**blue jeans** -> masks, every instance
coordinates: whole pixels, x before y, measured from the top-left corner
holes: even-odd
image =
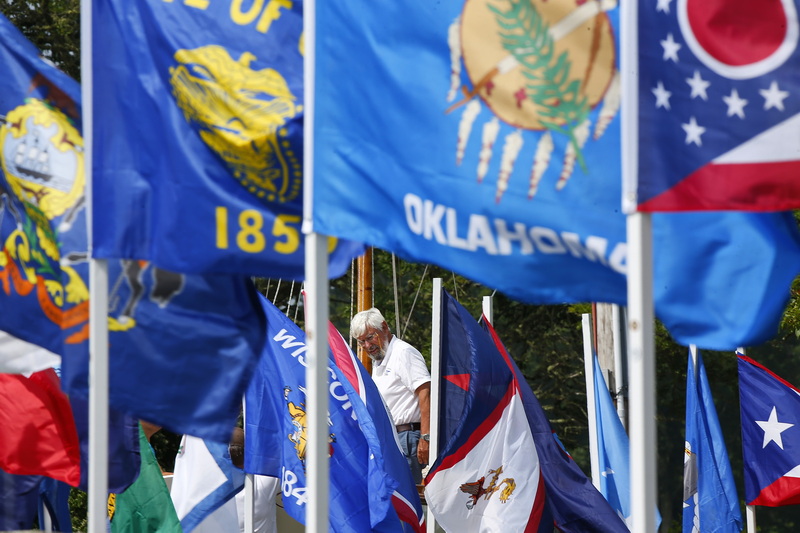
[[[413,479],[416,484],[421,484],[422,480],[422,468],[426,465],[421,465],[417,458],[417,446],[421,433],[419,430],[411,430],[398,433],[398,437],[404,454],[411,470]]]

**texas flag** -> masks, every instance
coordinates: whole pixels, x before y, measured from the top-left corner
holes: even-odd
[[[766,368],[748,357],[740,355],[738,361],[745,491],[747,505],[778,506],[800,504],[800,391],[795,387]]]
[[[800,182],[796,178],[800,170],[800,81],[798,39],[798,0],[753,1],[749,0],[657,0],[639,4],[639,143],[638,192],[625,196],[628,203],[637,198],[639,211],[738,210],[749,211],[777,211],[800,208]]]

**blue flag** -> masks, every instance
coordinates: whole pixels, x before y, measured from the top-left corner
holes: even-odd
[[[800,504],[800,390],[750,358],[739,355],[738,362],[744,472],[745,500],[748,505],[777,506]]]
[[[261,298],[267,317],[267,342],[257,370],[246,392],[245,449],[245,472],[279,477],[285,511],[301,523],[305,523],[306,509],[306,453],[305,334],[288,318],[266,299]],[[395,443],[382,441],[367,408],[348,380],[331,360],[330,366],[329,429],[328,441],[330,460],[330,530],[335,532],[352,531],[403,531],[403,524],[394,510],[392,501],[399,482],[387,473],[383,448]]]
[[[632,525],[631,518],[631,491],[630,486],[631,480],[629,452],[629,439],[617,412],[602,375],[602,371],[597,357],[593,355],[594,363],[594,390],[597,426],[598,456],[600,475],[600,491],[617,513],[628,525]],[[656,530],[662,521],[660,513],[656,509]]]
[[[800,88],[797,65],[800,60],[798,20],[798,0],[762,3],[743,0],[690,0],[671,4],[664,0],[640,5],[639,14],[639,89],[638,210],[651,211],[721,210],[772,211],[800,208],[800,185],[796,177],[800,169],[800,100],[796,96]]]
[[[621,212],[619,78],[617,63],[618,10],[600,11],[616,2],[521,1],[446,0],[432,4],[395,5],[387,2],[322,2],[317,6],[316,75],[315,110],[315,169],[313,222],[316,231],[378,246],[414,261],[436,264],[529,303],[600,302],[626,304],[627,251],[625,217]],[[706,213],[653,216],[655,312],[679,342],[717,349],[756,344],[774,336],[793,278],[800,269],[800,236],[791,214]]]
[[[727,452],[701,355],[697,352],[697,371],[690,352],[688,359],[686,401],[686,435],[684,465],[683,533],[705,532],[714,533],[738,532],[742,530],[742,521],[737,492]]]
[[[68,393],[86,397],[88,390],[88,322],[89,296],[85,188],[80,92],[77,83],[39,57],[36,48],[0,15],[0,63],[7,73],[0,81],[0,138],[3,160],[0,187],[0,308],[16,311],[0,313],[0,328],[23,340],[34,343],[62,356],[62,388]],[[126,259],[108,262],[109,283],[110,406],[175,431],[227,442],[238,413],[241,399],[263,342],[263,314],[251,281],[246,276],[191,276],[168,271],[149,262]]]
[[[98,258],[146,258],[167,269],[182,272],[220,272],[257,274],[268,277],[300,279],[304,276],[304,249],[301,229],[303,188],[303,1],[237,2],[170,2],[142,0],[94,1],[93,5],[94,81],[94,187],[93,252]],[[345,273],[353,257],[363,252],[363,246],[332,240],[329,273],[334,278]]]
[[[444,423],[442,450],[426,478],[426,496],[439,522],[442,516],[453,527],[469,530],[477,528],[479,524],[494,525],[514,523],[517,531],[552,531],[554,525],[564,532],[602,531],[607,532],[628,532],[627,527],[557,441],[544,412],[521,373],[484,317],[484,331],[463,307],[443,291],[442,356],[443,380],[460,383],[466,390],[466,402],[456,429]],[[468,366],[458,368],[459,360]],[[457,381],[450,376],[461,376]]]
[[[176,460],[170,495],[184,533],[189,533],[243,489],[245,480],[245,473],[233,464],[230,456],[228,444],[213,442],[185,435],[182,441]],[[237,516],[225,516],[230,519],[229,527],[238,528]]]

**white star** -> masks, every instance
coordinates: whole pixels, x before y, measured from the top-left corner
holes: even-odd
[[[672,34],[670,32],[666,39],[659,41],[664,50],[663,57],[664,62],[670,59],[677,63],[678,59],[677,53],[682,46],[681,44],[675,42]]]
[[[740,98],[736,89],[732,89],[730,96],[723,96],[723,101],[728,105],[727,116],[730,117],[735,115],[743,119],[745,118],[744,109],[748,102],[748,100]]]
[[[706,89],[710,86],[710,82],[703,80],[698,70],[695,70],[694,74],[692,78],[687,78],[686,81],[691,87],[691,98],[700,97],[704,100],[707,100],[707,96]]]
[[[765,432],[762,447],[765,448],[769,443],[773,441],[783,450],[783,446],[781,433],[786,430],[794,426],[794,424],[784,423],[778,422],[777,418],[776,407],[773,407],[768,421],[755,421],[761,428]]]
[[[660,80],[656,88],[652,89],[652,93],[656,96],[656,107],[658,108],[663,107],[668,110],[670,109],[669,99],[672,93],[664,88],[663,84]]]
[[[608,468],[600,474],[604,477],[608,477],[610,475],[616,474],[615,473],[612,468]]]
[[[783,101],[789,95],[788,91],[781,91],[778,86],[777,82],[773,80],[768,90],[759,90],[759,93],[765,98],[764,111],[774,107],[782,111],[784,110]]]
[[[672,0],[657,0],[657,4],[656,8],[658,12],[659,11],[666,13],[669,13],[670,11],[669,5],[671,1]]]
[[[701,136],[707,129],[698,125],[694,116],[692,116],[688,124],[682,124],[682,127],[686,133],[686,138],[685,142],[687,145],[693,142],[698,146],[702,146]]]

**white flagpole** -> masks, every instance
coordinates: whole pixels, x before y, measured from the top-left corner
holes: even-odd
[[[746,505],[746,527],[747,533],[756,533],[757,529],[756,514],[756,507],[753,505]],[[742,355],[746,355],[746,349],[743,347],[738,347],[736,351]]]
[[[626,420],[627,416],[626,409],[626,398],[624,373],[623,352],[624,341],[623,318],[624,310],[618,305],[613,305],[612,308],[613,348],[614,354],[614,381],[616,389],[616,404],[618,416],[624,428],[627,430],[628,425]]]
[[[439,418],[441,395],[441,338],[442,302],[442,278],[433,278],[432,316],[431,368],[431,372],[430,427],[430,450],[429,463],[432,464],[438,456],[439,448]],[[437,531],[435,518],[429,506],[426,515],[427,533],[433,533]]]
[[[597,432],[597,414],[595,398],[594,371],[594,355],[592,341],[592,323],[590,314],[582,314],[582,322],[584,353],[585,373],[587,404],[587,414],[589,433],[589,441],[591,472],[593,485],[600,491],[599,450]]]
[[[305,46],[304,79],[304,214],[303,231],[306,236],[305,251],[305,285],[311,297],[306,300],[307,309],[306,314],[307,358],[306,376],[307,398],[307,434],[308,444],[306,457],[308,505],[306,512],[306,532],[325,533],[329,528],[329,472],[328,449],[328,345],[327,332],[329,296],[327,238],[313,231],[314,133],[315,49],[316,40],[315,36],[316,6],[314,0],[305,0],[303,17]]]
[[[629,420],[631,479],[631,496],[633,524],[632,531],[645,533],[654,531],[656,502],[657,473],[655,457],[656,443],[655,410],[655,374],[654,313],[652,273],[652,239],[651,216],[643,213],[635,213],[627,216],[628,248],[628,267],[629,389],[630,393]]]
[[[89,454],[88,479],[88,529],[90,533],[106,533],[108,486],[108,419],[109,369],[107,312],[108,306],[108,266],[106,260],[90,259],[89,268],[90,288],[89,353]],[[81,92],[83,112],[84,163],[87,204],[87,236],[89,252],[92,257],[92,187],[93,121],[92,18],[92,0],[81,0],[81,63],[82,77]]]
[[[637,204],[636,186],[638,175],[638,2],[620,2],[621,37],[620,44],[622,87],[621,157],[623,193],[622,204],[627,216],[628,321],[629,417],[630,453],[633,532],[647,533],[654,532],[655,522],[657,477],[656,462],[654,313],[652,221],[649,213],[633,212]]]
[[[492,296],[484,296],[482,300],[482,312],[487,318],[490,324],[494,325],[493,320],[493,300]]]

